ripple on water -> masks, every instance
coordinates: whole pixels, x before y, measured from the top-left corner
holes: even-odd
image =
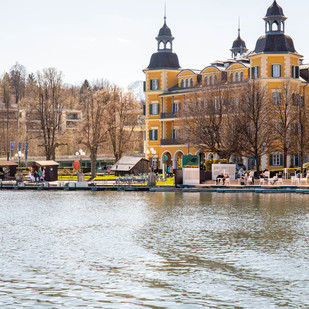
[[[309,197],[297,195],[211,194],[198,193],[96,192],[14,192],[0,191],[0,250],[0,304],[6,308],[76,308],[80,307],[117,308],[211,308],[272,308],[276,307],[297,308],[309,307],[309,263],[307,254],[309,230]]]

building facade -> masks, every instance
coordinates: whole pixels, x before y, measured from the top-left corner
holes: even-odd
[[[169,166],[176,168],[181,165],[181,159],[184,154],[199,154],[202,160],[218,158],[216,153],[206,152],[190,143],[183,144],[179,138],[184,125],[181,114],[188,96],[201,87],[214,85],[218,83],[239,87],[249,79],[257,79],[266,87],[268,97],[274,106],[278,104],[285,87],[289,83],[290,87],[300,94],[302,103],[301,107],[306,107],[309,97],[305,90],[309,80],[309,65],[302,64],[302,56],[296,51],[292,38],[285,34],[286,19],[282,9],[275,0],[268,9],[265,18],[265,34],[258,39],[254,50],[249,52],[244,41],[240,35],[240,29],[238,29],[238,36],[233,43],[231,50],[232,58],[222,61],[215,61],[201,70],[181,69],[177,56],[173,51],[173,37],[170,29],[166,23],[166,16],[164,20],[164,24],[156,38],[158,47],[157,52],[152,55],[149,65],[144,71],[145,75],[145,125],[144,148],[145,154],[152,147],[156,153],[151,159],[157,166],[163,169]],[[270,150],[268,154],[263,155],[260,164],[261,169],[276,169],[284,166],[282,153]],[[287,167],[299,165],[299,154],[290,152],[285,163]],[[252,158],[243,156],[242,163],[248,168],[253,168],[254,164]]]

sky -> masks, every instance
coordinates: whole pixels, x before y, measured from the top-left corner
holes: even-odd
[[[173,48],[177,54],[182,68],[202,69],[215,60],[224,60],[230,57],[230,49],[237,36],[238,17],[241,21],[241,36],[245,41],[249,50],[253,50],[258,37],[264,34],[265,28],[263,18],[273,0],[154,0],[26,0],[0,0],[0,73],[6,72],[17,62],[25,66],[29,74],[48,67],[54,67],[63,72],[65,83],[80,85],[86,78],[90,81],[103,78],[115,83],[124,88],[134,81],[144,79],[143,69],[148,66],[151,55],[157,50],[156,37],[163,23],[165,1],[167,8],[167,23],[175,38]],[[278,4],[282,7],[288,19],[286,23],[286,33],[293,38],[296,50],[304,57],[304,63],[309,62],[309,45],[306,22],[309,11],[309,0],[278,0]]]

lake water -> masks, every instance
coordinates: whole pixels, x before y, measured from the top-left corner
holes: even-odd
[[[260,195],[254,194],[183,193],[117,192],[0,191],[0,308],[187,308],[309,308],[309,196],[292,194]]]

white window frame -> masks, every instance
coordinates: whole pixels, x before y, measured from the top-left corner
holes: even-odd
[[[158,139],[158,135],[159,131],[158,133],[158,128],[153,128],[155,129],[150,129],[149,132],[149,140],[152,141],[157,141]],[[155,131],[157,131],[157,139],[154,139],[155,135]]]
[[[278,151],[277,153],[272,154],[272,166],[280,166],[280,159],[281,155]]]
[[[152,115],[158,115],[159,113],[159,103],[152,103]]]
[[[158,90],[159,88],[159,79],[151,79],[151,90],[154,91]]]
[[[279,91],[273,91],[272,94],[272,105],[275,106],[280,106],[281,104],[281,92]]]
[[[251,68],[251,72],[252,74],[251,78],[254,79],[258,79],[259,77],[259,66],[255,66]]]
[[[299,66],[294,66],[293,64],[292,69],[292,78],[296,79],[299,78],[299,70]],[[298,74],[296,74],[297,72]]]
[[[281,78],[281,65],[279,64],[273,64],[272,67],[272,77],[275,78]]]

